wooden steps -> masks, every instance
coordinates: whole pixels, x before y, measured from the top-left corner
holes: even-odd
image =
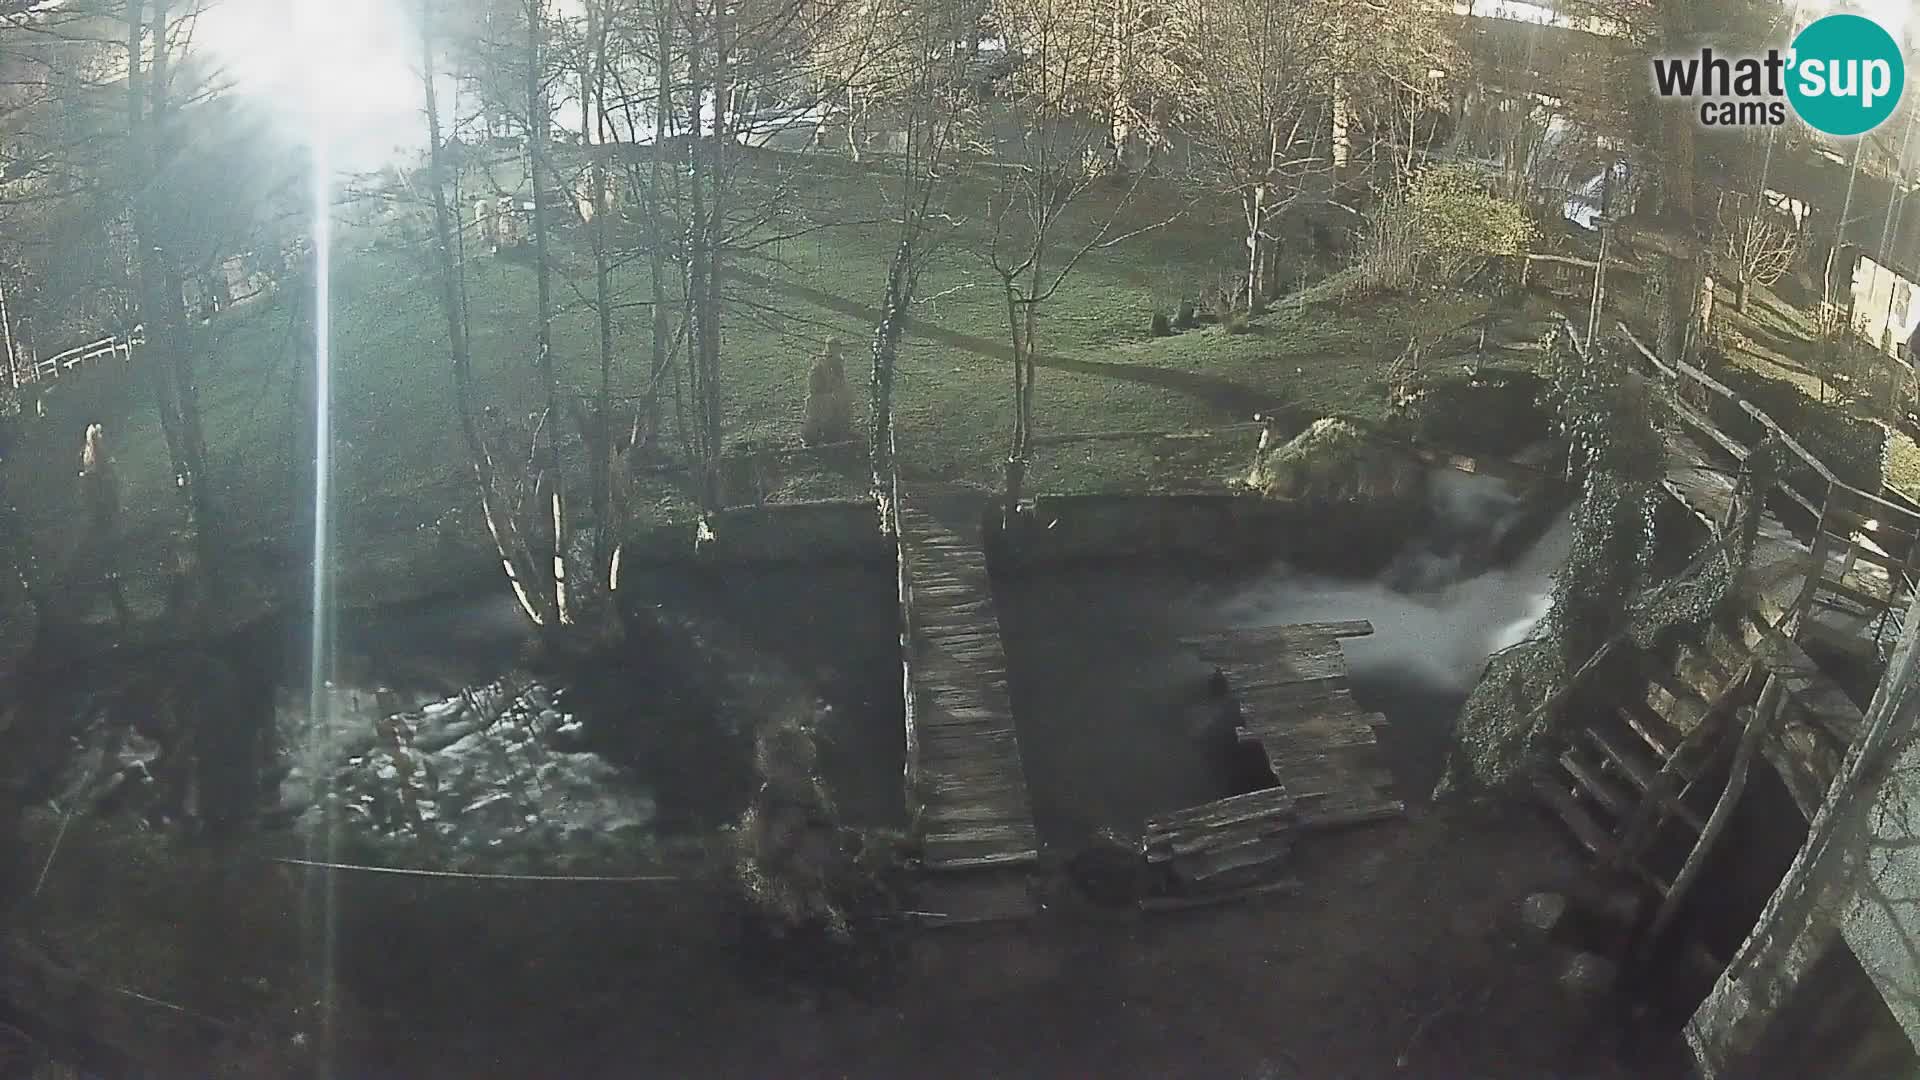
[[[1657,755],[1663,759],[1671,755],[1680,744],[1683,735],[1660,715],[1647,706],[1644,701],[1631,699],[1616,707],[1616,713],[1624,724],[1639,737]]]
[[[1689,690],[1677,684],[1677,680],[1668,672],[1654,671],[1649,673],[1645,689],[1644,704],[1671,728],[1683,736],[1697,728],[1704,719],[1707,711],[1707,703]]]
[[[1546,776],[1532,777],[1532,787],[1539,800],[1567,825],[1574,838],[1593,859],[1604,862],[1613,860],[1619,854],[1619,845],[1610,828],[1600,823],[1577,797],[1563,784],[1558,783]]]
[[[1576,783],[1616,820],[1623,820],[1630,815],[1636,801],[1634,794],[1616,784],[1602,769],[1596,768],[1570,748],[1559,756],[1559,762]]]

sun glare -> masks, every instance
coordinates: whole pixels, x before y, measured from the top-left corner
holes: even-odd
[[[236,90],[273,105],[309,139],[326,139],[345,166],[366,165],[369,154],[383,159],[399,148],[419,141],[420,90],[413,61],[415,32],[400,5],[372,0],[231,0],[209,7],[199,18],[193,38],[231,76]]]

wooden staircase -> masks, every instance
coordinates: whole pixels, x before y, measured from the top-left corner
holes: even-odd
[[[1644,680],[1585,708],[1551,766],[1533,777],[1534,792],[1595,862],[1625,871],[1657,897],[1666,897],[1686,857],[1700,838],[1724,780],[1716,768],[1739,729],[1729,722],[1737,706],[1749,703],[1760,683],[1749,677],[1753,651],[1742,639],[1717,629],[1701,643],[1684,643],[1668,658],[1635,651],[1630,661],[1638,666]]]
[[[1774,708],[1758,752],[1780,777],[1803,815],[1811,820],[1860,726],[1860,712],[1797,644],[1750,613],[1713,619],[1697,636],[1660,655],[1635,650],[1640,680],[1623,679],[1615,694],[1589,691],[1577,721],[1565,726],[1565,741],[1553,763],[1532,778],[1533,791],[1595,862],[1623,871],[1660,899],[1672,892],[1677,874],[1696,845],[1727,782],[1728,765],[1742,729],[1737,711],[1756,702],[1767,683],[1775,685]]]

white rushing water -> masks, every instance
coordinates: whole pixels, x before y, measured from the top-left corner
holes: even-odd
[[[1304,573],[1285,565],[1275,567],[1218,604],[1217,615],[1230,625],[1248,627],[1300,622],[1366,619],[1373,623],[1376,634],[1343,642],[1356,679],[1417,685],[1435,691],[1464,693],[1476,682],[1489,655],[1524,639],[1548,612],[1554,575],[1567,560],[1572,530],[1563,516],[1513,562],[1465,577],[1475,558],[1521,510],[1500,481],[1448,471],[1434,473],[1429,482],[1437,519],[1423,542],[1406,550],[1378,578],[1362,581]]]

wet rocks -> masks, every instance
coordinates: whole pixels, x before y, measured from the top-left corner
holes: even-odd
[[[1564,895],[1550,892],[1540,892],[1528,895],[1521,903],[1521,921],[1524,928],[1532,934],[1541,938],[1550,937],[1561,924],[1568,912],[1568,900]]]
[[[417,848],[413,855],[462,862],[549,850],[555,856],[643,836],[655,813],[653,798],[608,761],[578,748],[583,724],[560,707],[557,694],[541,684],[502,679],[412,710],[376,719],[374,743],[363,752],[331,764],[329,791],[313,800],[299,817],[302,829],[319,829],[333,815],[354,835],[379,846]],[[290,786],[311,785],[306,776],[292,776]]]
[[[1570,956],[1562,967],[1558,979],[1560,986],[1572,994],[1583,997],[1599,997],[1611,991],[1618,977],[1617,966],[1605,957],[1589,952],[1581,952]]]
[[[1258,457],[1246,483],[1271,501],[1284,504],[1317,527],[1332,548],[1325,554],[1355,572],[1367,572],[1397,549],[1402,539],[1427,525],[1432,509],[1427,497],[1426,468],[1403,451],[1375,437],[1353,421],[1325,417],[1314,422],[1293,439]],[[1302,553],[1314,552],[1314,542],[1302,541]],[[1338,522],[1337,528],[1323,527]]]
[[[1460,712],[1445,771],[1434,793],[1436,799],[1478,795],[1519,785],[1528,774],[1528,767],[1541,762],[1550,731],[1549,717],[1537,713],[1537,706],[1551,694],[1566,672],[1551,638],[1534,638],[1494,655]]]

